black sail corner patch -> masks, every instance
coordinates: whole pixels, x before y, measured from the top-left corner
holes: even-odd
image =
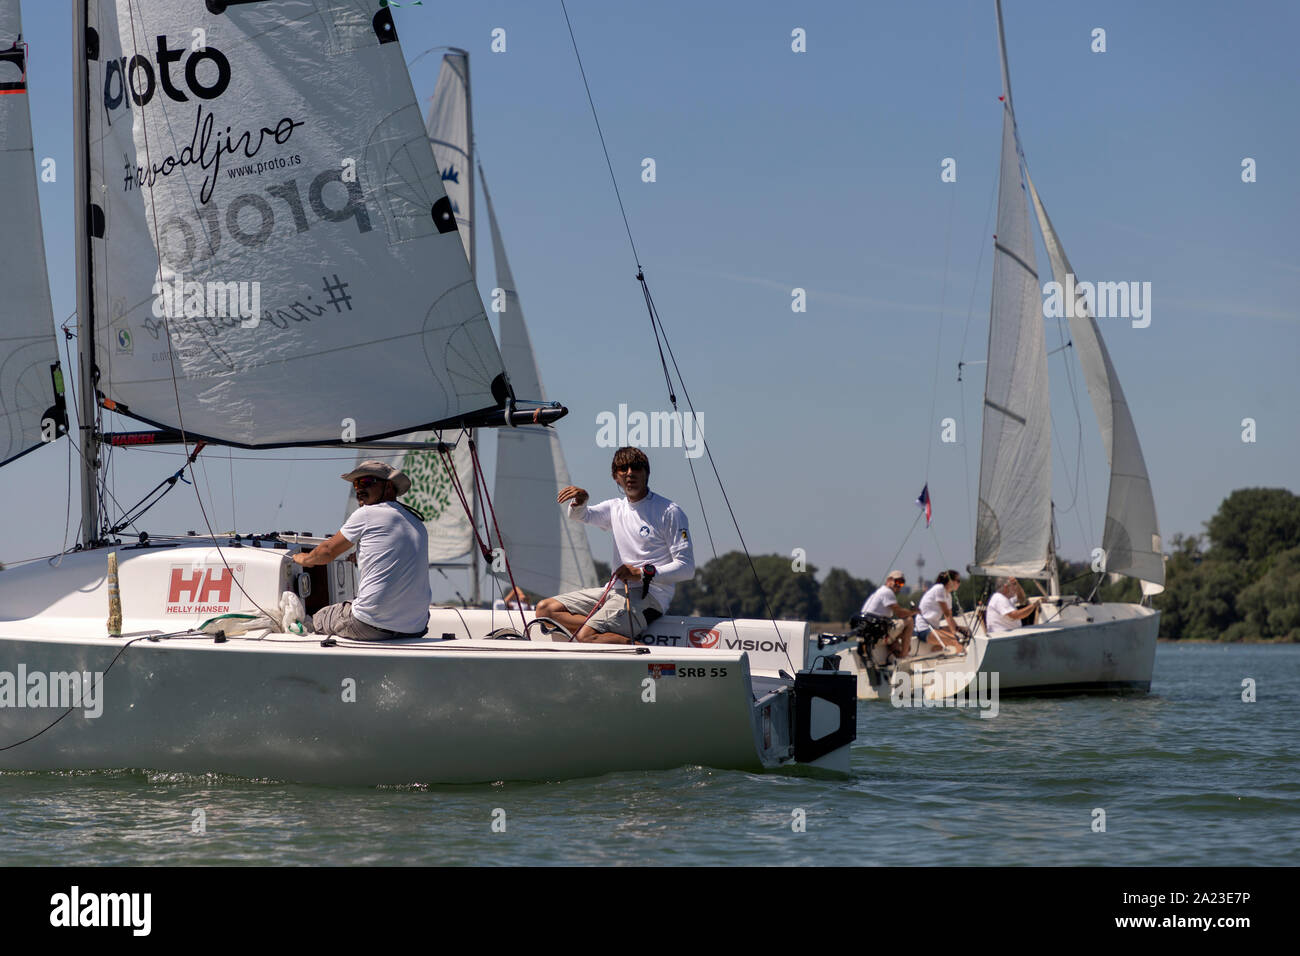
[[[432,217],[439,234],[459,231],[449,197],[444,195],[432,206]]]
[[[372,21],[372,25],[381,44],[396,41],[398,37],[391,11],[386,5],[376,13]]]
[[[505,407],[509,401],[514,397],[512,388],[504,372],[499,374],[492,380],[490,388],[494,399],[498,407]]]

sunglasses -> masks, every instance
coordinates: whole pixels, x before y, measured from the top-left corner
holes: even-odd
[[[382,483],[383,480],[373,476],[364,476],[356,479],[352,482],[354,489],[360,490]]]

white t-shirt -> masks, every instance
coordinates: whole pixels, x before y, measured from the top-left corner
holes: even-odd
[[[1010,598],[999,592],[994,593],[989,602],[986,612],[986,619],[987,631],[991,634],[998,631],[1011,630],[1022,626],[1022,621],[1007,616],[1017,608]]]
[[[881,585],[864,603],[860,611],[861,614],[872,614],[883,617],[893,617],[893,607],[898,604],[895,592],[886,585]]]
[[[626,497],[606,500],[594,505],[569,506],[568,517],[612,532],[614,540],[614,568],[624,564],[634,568],[654,564],[656,571],[649,588],[649,596],[657,602],[661,611],[666,611],[672,599],[676,582],[690,580],[694,575],[693,549],[684,512],[673,501],[649,491],[637,502],[629,502]]]
[[[932,587],[925,592],[919,604],[919,610],[921,617],[929,627],[923,629],[940,628],[946,626],[945,608],[951,611],[951,604],[946,585],[937,581]]]
[[[401,633],[418,633],[427,629],[432,594],[428,574],[428,540],[426,527],[414,514],[395,502],[386,501],[356,508],[340,530],[345,538],[356,545],[359,573],[358,593],[351,605],[354,618],[373,626]]]

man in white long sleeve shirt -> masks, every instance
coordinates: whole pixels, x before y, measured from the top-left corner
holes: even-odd
[[[601,605],[604,587],[569,592],[539,601],[536,613],[564,625],[580,642],[629,643],[655,618],[662,615],[670,604],[676,583],[692,579],[695,568],[687,518],[678,505],[648,489],[649,461],[644,452],[631,446],[617,449],[611,467],[612,477],[626,495],[588,506],[588,491],[572,485],[560,490],[556,501],[569,504],[568,517],[613,532],[615,573],[618,580]]]

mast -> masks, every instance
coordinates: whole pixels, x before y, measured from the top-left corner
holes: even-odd
[[[82,544],[88,548],[97,541],[99,528],[98,465],[99,437],[95,430],[97,415],[93,302],[91,286],[92,267],[89,224],[91,204],[89,180],[89,97],[88,0],[73,0],[74,55],[74,191],[76,266],[76,288],[79,397],[77,411],[81,462]]]

